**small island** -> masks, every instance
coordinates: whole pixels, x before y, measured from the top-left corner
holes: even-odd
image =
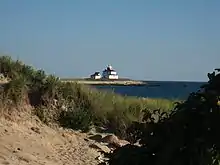
[[[114,85],[131,86],[135,86],[146,85],[146,82],[142,81],[133,80],[125,78],[119,78],[117,71],[113,69],[114,68],[110,65],[109,65],[103,70],[102,74],[99,72],[95,72],[94,74],[90,75],[90,78],[72,79],[60,79],[64,82],[75,82],[83,84],[94,85]]]

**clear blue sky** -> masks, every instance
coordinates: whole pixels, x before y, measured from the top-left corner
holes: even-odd
[[[207,80],[206,72],[211,72],[215,68],[220,66],[220,0],[0,0],[0,53],[10,55],[36,67],[44,69],[49,73],[54,73],[62,77],[85,77],[91,74],[95,71],[101,71],[105,68],[107,64],[112,64],[114,68],[118,71],[119,76],[128,77],[135,79],[158,80],[181,80],[200,81]]]

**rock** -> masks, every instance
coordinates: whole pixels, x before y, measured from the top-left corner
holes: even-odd
[[[107,143],[113,143],[118,141],[119,140],[118,137],[112,134],[113,135],[107,135],[101,139],[102,142]]]
[[[108,135],[104,137],[101,139],[101,142],[107,143],[116,147],[120,147],[131,143],[127,142],[129,141],[123,140],[118,139],[118,137],[114,135]]]
[[[99,150],[103,151],[105,153],[109,153],[111,151],[107,146],[96,143],[92,143],[94,144],[90,144],[89,147]]]
[[[139,140],[135,143],[133,144],[136,146],[137,146],[141,147],[140,140]]]
[[[101,141],[102,137],[102,135],[98,134],[92,136],[90,136],[89,139],[99,142]]]
[[[104,157],[101,155],[97,157],[96,158],[97,161],[98,159],[99,163],[98,165],[107,165],[106,161],[110,159]]]
[[[124,140],[119,140],[121,146],[124,146],[131,143],[127,142],[129,141]]]
[[[100,142],[107,143],[116,147],[120,147],[120,145],[118,137],[114,135],[108,135],[104,137],[100,140],[102,141]]]

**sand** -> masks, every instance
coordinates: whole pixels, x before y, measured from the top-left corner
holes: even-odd
[[[99,152],[88,146],[91,144],[86,138],[86,134],[74,131],[62,129],[53,129],[43,124],[35,118],[30,119],[32,120],[18,121],[9,121],[4,118],[0,118],[0,165],[97,165],[98,163],[97,157],[101,154]]]

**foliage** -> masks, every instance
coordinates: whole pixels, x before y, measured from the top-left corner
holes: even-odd
[[[177,103],[174,109],[169,113],[161,113],[157,110],[152,113],[146,112],[142,123],[138,122],[133,123],[131,127],[127,131],[130,135],[130,141],[134,142],[139,139],[140,139],[141,148],[133,145],[129,145],[116,149],[113,153],[108,155],[110,159],[108,163],[111,165],[130,165],[132,164],[141,165],[145,164],[154,165],[218,165],[220,160],[219,158],[220,152],[220,131],[219,127],[220,123],[220,107],[219,103],[220,95],[220,74],[212,73],[208,74],[209,80],[207,84],[201,87],[201,89],[195,93],[191,93],[187,100],[181,103]]]
[[[142,111],[145,110],[150,111],[158,107],[162,111],[166,111],[172,107],[173,107],[173,102],[168,100],[158,99],[157,100],[151,99],[144,99],[133,97],[123,97],[110,92],[99,91],[91,87],[80,84],[69,82],[63,82],[57,77],[53,75],[48,75],[42,70],[37,70],[30,66],[24,64],[20,61],[13,61],[9,56],[0,56],[0,74],[2,74],[10,80],[10,82],[4,86],[4,92],[1,93],[1,97],[5,100],[5,105],[9,100],[17,104],[27,103],[35,107],[34,114],[38,116],[43,122],[47,123],[56,122],[63,126],[76,129],[88,130],[92,125],[109,127],[112,131],[121,136],[126,136],[125,130],[131,123],[131,121],[140,121],[142,117]]]
[[[90,129],[93,122],[93,116],[92,112],[87,109],[84,110],[80,109],[75,109],[77,110],[67,111],[62,111],[61,116],[60,114],[59,122],[61,123],[61,127],[62,126],[74,129],[75,130],[79,129],[83,131],[88,131]]]
[[[19,104],[23,103],[23,100],[24,102],[26,97],[27,87],[25,81],[23,77],[18,77],[20,78],[17,78],[4,85],[4,89],[3,94],[4,94],[4,98],[10,98],[15,104]]]

